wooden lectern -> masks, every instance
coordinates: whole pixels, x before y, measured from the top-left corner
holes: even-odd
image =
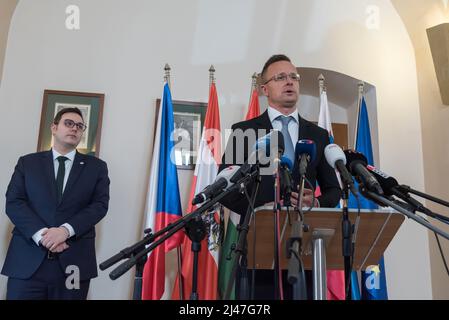
[[[326,270],[344,270],[344,260],[342,254],[342,237],[341,224],[343,215],[341,208],[316,208],[304,214],[304,223],[309,226],[309,231],[303,233],[302,248],[302,261],[306,270],[314,270],[314,298],[325,299],[326,291]],[[356,236],[353,270],[362,270],[371,265],[377,265],[383,253],[386,249],[404,220],[404,216],[392,209],[373,210],[363,209],[360,212],[360,220]],[[274,269],[274,263],[273,255],[274,249],[274,215],[272,206],[256,207],[255,214],[256,243],[255,250],[255,269]],[[288,263],[286,256],[286,241],[291,235],[291,222],[298,220],[298,213],[292,210],[289,211],[290,220],[287,219],[287,212],[285,208],[280,213],[281,247],[281,257],[280,264],[282,269],[287,269]],[[252,222],[248,235],[248,267],[253,269],[254,226]],[[356,223],[357,209],[349,209],[349,218],[352,224]],[[315,296],[317,286],[322,289]],[[319,283],[315,282],[316,277],[320,278]]]

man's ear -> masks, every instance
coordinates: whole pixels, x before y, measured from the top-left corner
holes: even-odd
[[[57,124],[53,123],[52,123],[50,127],[52,134],[56,131],[57,127]]]
[[[268,97],[268,91],[266,87],[266,85],[261,85],[260,87],[262,90],[263,95]]]

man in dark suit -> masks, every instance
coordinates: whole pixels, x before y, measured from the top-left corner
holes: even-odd
[[[6,193],[6,213],[14,225],[12,237],[1,274],[8,276],[7,299],[86,299],[91,279],[97,276],[97,265],[95,253],[95,225],[107,214],[109,199],[109,182],[107,164],[98,158],[78,153],[76,149],[86,128],[81,111],[77,108],[66,108],[58,112],[51,126],[54,143],[52,150],[30,154],[19,158]]]
[[[296,107],[299,96],[299,83],[300,77],[295,67],[286,55],[273,55],[265,64],[261,74],[263,83],[261,87],[263,94],[267,97],[269,106],[266,112],[256,118],[234,124],[219,171],[230,165],[242,163],[247,160],[252,146],[251,139],[246,139],[241,137],[254,137],[259,138],[274,129],[281,131],[284,139],[284,155],[295,163],[292,173],[294,186],[298,187],[299,179],[299,173],[297,163],[294,158],[294,148],[298,139],[309,139],[314,141],[316,146],[316,160],[308,165],[305,178],[314,186],[317,180],[322,194],[312,203],[313,196],[310,188],[305,189],[303,195],[303,206],[308,207],[312,205],[316,207],[334,207],[338,204],[341,194],[341,190],[335,172],[326,161],[324,154],[324,149],[329,143],[328,132],[314,124],[300,117]],[[261,175],[261,182],[255,202],[255,207],[274,201],[274,180],[273,175]],[[237,194],[223,199],[222,203],[227,207],[243,216],[246,212],[248,207],[247,197]],[[267,283],[256,291],[256,298],[270,298],[273,290],[268,293],[264,291],[274,279],[270,276]],[[291,196],[292,205],[296,206],[298,202],[298,188]],[[267,278],[266,275],[256,276],[256,285],[258,278],[262,279]],[[253,184],[248,189],[252,190]]]

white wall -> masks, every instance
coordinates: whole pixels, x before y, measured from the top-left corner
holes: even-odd
[[[12,14],[17,4],[17,0],[11,0],[7,1],[0,1],[0,83],[3,72],[3,65],[7,41],[10,22]]]
[[[404,27],[389,1],[381,0],[245,0],[195,0],[187,1],[165,0],[135,0],[131,1],[105,0],[21,0],[12,20],[0,92],[1,124],[0,129],[0,145],[3,151],[0,161],[0,190],[5,190],[18,156],[36,150],[43,89],[54,89],[106,93],[100,156],[109,163],[111,183],[111,198],[109,215],[98,226],[97,258],[101,261],[139,239],[149,173],[156,98],[161,97],[163,66],[167,62],[172,66],[172,93],[175,100],[207,101],[208,87],[208,70],[211,63],[215,66],[223,129],[244,117],[248,100],[251,75],[260,69],[267,58],[274,53],[282,52],[290,56],[297,65],[335,70],[369,82],[376,87],[377,99],[380,166],[400,179],[419,189],[423,186],[423,169],[416,73],[413,50]],[[390,297],[394,299],[415,298],[431,299],[431,289],[428,242],[426,230],[407,221],[386,253]],[[90,299],[125,299],[130,297],[132,272],[116,281],[109,280],[106,272],[100,272],[100,277],[92,282]],[[81,13],[81,30],[71,32],[65,28],[65,7],[70,4],[80,5]],[[3,260],[9,237],[7,217],[0,215],[0,260]],[[380,14],[379,29],[368,29],[366,8],[371,5],[377,6]],[[187,193],[189,176],[182,176],[182,192]],[[0,292],[4,295],[6,278],[0,279]],[[4,207],[4,198],[0,196],[0,207]],[[405,166],[411,158],[414,166]]]
[[[449,175],[449,145],[447,141],[449,134],[449,109],[447,105],[443,105],[438,84],[426,29],[440,24],[449,22],[449,4],[439,0],[428,0],[424,2],[417,0],[393,0],[392,2],[400,14],[406,26],[415,50],[418,79],[418,88],[420,103],[425,181],[425,192],[442,199],[449,199],[449,190],[446,185]],[[433,299],[449,299],[448,276],[434,234],[429,231],[429,241],[431,261]],[[426,205],[432,210],[441,214],[449,215],[449,209],[428,201]],[[449,241],[441,241],[442,250],[445,257],[449,256]],[[436,222],[435,224],[444,231],[449,232],[449,226]],[[441,47],[448,43],[440,43]]]

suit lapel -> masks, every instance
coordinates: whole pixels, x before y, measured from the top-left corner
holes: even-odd
[[[265,111],[263,114],[256,118],[254,120],[257,127],[257,129],[264,129],[268,131],[268,132],[273,129],[271,122],[268,115],[268,111]]]
[[[48,188],[50,191],[52,197],[56,202],[57,198],[57,189],[54,168],[54,163],[52,151],[51,150],[46,152],[42,153],[42,165],[45,177],[46,177]]]
[[[63,195],[62,200],[64,200],[66,194],[68,194],[71,190],[79,177],[85,165],[86,161],[86,157],[80,153],[76,152],[72,166]]]
[[[307,138],[309,135],[309,131],[310,123],[302,118],[298,113],[299,125],[299,130],[298,134],[299,140],[303,139],[307,139]]]

